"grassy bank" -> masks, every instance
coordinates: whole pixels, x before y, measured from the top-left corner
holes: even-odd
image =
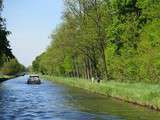
[[[135,104],[148,107],[156,110],[160,110],[160,85],[157,84],[157,85],[142,83],[120,83],[112,81],[107,82],[103,83],[104,82],[97,84],[99,83],[91,83],[91,81],[77,78],[69,78],[57,77],[47,76],[43,76],[44,79],[51,80],[57,83],[60,83],[75,87],[82,88],[92,92],[101,94],[109,96],[125,101]]]
[[[0,75],[0,82],[1,82],[14,78],[16,76],[10,76],[4,75]]]

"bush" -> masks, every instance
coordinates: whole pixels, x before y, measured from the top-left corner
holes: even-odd
[[[19,63],[16,59],[13,59],[9,60],[10,61],[4,63],[1,69],[1,73],[4,75],[15,75],[21,72],[23,72],[25,68],[24,67],[24,66]]]

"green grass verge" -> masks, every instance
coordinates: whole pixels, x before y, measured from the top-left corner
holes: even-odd
[[[14,77],[14,76],[1,75],[0,74],[0,78],[7,78],[5,79],[9,78],[7,79]]]
[[[10,76],[4,75],[0,75],[0,82],[2,82],[6,80],[14,78],[16,76]]]
[[[91,81],[83,79],[75,78],[54,77],[52,77],[54,76],[43,76],[44,79],[51,80],[57,83],[65,84],[71,86],[85,89],[92,92],[101,94],[117,98],[125,101],[143,106],[149,107],[153,109],[160,110],[160,85],[157,84],[157,85],[142,83],[122,83],[111,81],[110,81],[103,83],[91,83]]]

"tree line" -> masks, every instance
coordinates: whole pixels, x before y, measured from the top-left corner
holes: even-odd
[[[134,81],[154,82],[158,82],[160,79],[160,31],[160,0],[64,0],[64,4],[65,8],[63,14],[63,21],[51,35],[52,41],[50,45],[45,52],[38,56],[33,62],[32,68],[35,72],[39,72],[43,74],[53,75],[57,76],[76,77],[80,77],[89,79],[93,77],[97,77],[101,79],[110,80],[136,82]]]
[[[9,41],[7,37],[11,34],[11,32],[7,30],[5,22],[6,22],[5,18],[2,15],[3,4],[3,0],[0,0],[0,73],[4,75],[13,75],[18,73],[24,71],[24,69],[25,69],[23,65],[19,63],[15,56],[13,54],[10,46]]]

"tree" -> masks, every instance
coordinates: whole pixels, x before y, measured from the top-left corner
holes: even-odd
[[[3,67],[1,69],[2,74],[5,75],[16,75],[17,74],[25,71],[25,67],[19,63],[16,59],[13,59],[9,60],[10,61],[4,63]]]
[[[159,59],[160,61],[159,52],[159,25],[160,23],[159,18],[160,2],[157,0],[64,0],[65,6],[63,17],[63,21],[61,25],[53,32],[52,37],[52,42],[48,49],[36,59],[33,63],[33,68],[39,72],[46,74],[54,75],[58,76],[81,77],[89,79],[92,77],[99,77],[102,79],[114,80],[119,81],[128,81],[133,82],[138,81],[153,82],[157,82],[160,80]]]
[[[11,59],[14,58],[14,55],[12,54],[8,39],[7,40],[7,36],[11,33],[6,29],[5,20],[2,16],[1,14],[2,10],[2,0],[0,2],[0,68],[2,66],[4,62],[9,60],[11,57]]]

